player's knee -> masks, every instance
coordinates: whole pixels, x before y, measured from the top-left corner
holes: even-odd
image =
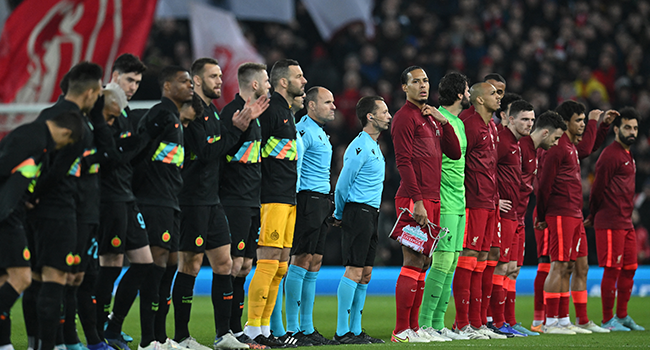
[[[31,272],[29,268],[19,269],[22,271],[17,271],[16,273],[12,273],[9,277],[7,281],[12,285],[18,294],[20,294],[30,286],[32,281]]]
[[[372,272],[367,273],[365,272],[364,272],[359,283],[362,284],[368,284],[370,281],[371,280]]]

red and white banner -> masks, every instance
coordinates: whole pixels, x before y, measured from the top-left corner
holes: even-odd
[[[156,5],[156,0],[24,0],[11,14],[7,20],[0,39],[0,103],[39,103],[55,101],[60,94],[59,82],[65,73],[74,65],[82,61],[92,61],[102,66],[105,72],[105,81],[108,81],[113,61],[123,53],[131,53],[140,56],[144,50],[151,26]]]
[[[195,59],[203,57],[211,57],[217,59],[222,70],[223,74],[222,97],[214,101],[216,106],[220,109],[233,100],[235,95],[238,91],[237,70],[242,63],[251,62],[264,63],[263,58],[259,55],[254,47],[250,45],[244,36],[233,14],[215,7],[192,1],[190,7],[190,24],[193,50]]]
[[[302,3],[310,14],[321,36],[324,40],[328,41],[333,37],[335,33],[351,23],[356,22],[362,22],[365,26],[365,33],[367,38],[373,38],[375,34],[375,28],[372,13],[374,6],[374,0],[302,0]]]

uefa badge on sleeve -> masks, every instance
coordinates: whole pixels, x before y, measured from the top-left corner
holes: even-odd
[[[431,257],[437,246],[440,239],[446,237],[449,232],[447,228],[442,228],[432,222],[428,221],[427,225],[423,228],[413,219],[411,211],[406,208],[400,208],[401,212],[394,226],[389,235],[390,238],[415,251]],[[409,215],[404,216],[405,212]]]

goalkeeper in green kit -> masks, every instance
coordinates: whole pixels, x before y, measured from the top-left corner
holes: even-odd
[[[441,239],[432,257],[431,269],[426,280],[422,305],[419,317],[419,325],[424,328],[431,327],[443,336],[452,339],[471,339],[468,335],[453,332],[444,326],[444,319],[451,293],[452,281],[459,255],[463,248],[465,224],[465,190],[464,186],[465,156],[467,145],[464,124],[458,116],[462,110],[470,106],[468,80],[464,74],[452,72],[445,75],[439,83],[439,101],[442,106],[438,109],[449,121],[456,133],[461,147],[461,158],[457,160],[452,160],[443,154],[442,161],[442,172],[440,193],[441,205],[440,226],[449,229],[449,233]]]

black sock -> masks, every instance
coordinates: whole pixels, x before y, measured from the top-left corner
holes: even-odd
[[[102,341],[97,329],[97,322],[95,301],[94,292],[96,283],[97,275],[91,271],[87,271],[82,282],[77,291],[77,309],[80,321],[88,344],[93,345],[97,344]],[[103,338],[103,331],[101,336]]]
[[[239,333],[243,331],[241,323],[241,319],[243,311],[245,294],[244,286],[246,279],[245,277],[231,277],[233,289],[233,297],[231,305],[231,311],[230,326],[233,333]],[[214,278],[213,281],[214,284]]]
[[[60,322],[61,316],[63,298],[65,286],[51,282],[43,282],[36,303],[38,317],[39,331],[39,349],[45,350],[49,350],[54,347]]]
[[[161,344],[166,342],[167,338],[166,327],[166,320],[169,310],[171,302],[171,288],[173,280],[177,270],[177,265],[168,265],[161,280],[159,292],[159,310],[156,312],[154,325],[156,341],[157,339]]]
[[[135,300],[139,290],[152,268],[154,264],[138,264],[132,263],[131,265],[120,281],[116,290],[112,316],[110,321],[106,330],[108,334],[105,338],[113,338],[118,337],[121,332],[124,319],[127,315]]]
[[[41,281],[32,280],[31,286],[27,288],[23,294],[22,302],[23,310],[23,315],[27,336],[32,338],[36,342],[39,332],[38,327],[37,299],[42,285]],[[34,344],[36,347],[38,344]]]
[[[13,287],[10,283],[6,282],[0,287],[0,346],[8,344],[12,341],[10,339],[11,329],[11,323],[10,312],[12,307],[20,295]]]
[[[77,344],[80,342],[77,334],[76,323],[76,311],[77,299],[76,295],[77,291],[77,287],[71,286],[66,286],[65,290],[64,303],[64,317],[63,330],[64,340],[64,344]]]
[[[172,296],[174,307],[175,331],[174,341],[179,342],[186,338],[190,335],[188,327],[191,311],[193,296],[193,291],[196,277],[185,273],[178,272],[174,284]]]
[[[0,315],[0,346],[7,345],[11,343],[11,320],[10,315],[11,314],[8,313]]]
[[[140,345],[144,347],[148,346],[151,342],[155,340],[154,329],[154,322],[155,314],[159,307],[159,289],[162,277],[165,272],[165,268],[152,264],[150,271],[143,282],[142,287],[140,290],[140,310],[141,332],[141,341]]]
[[[114,284],[122,269],[121,267],[108,267],[100,266],[94,293],[96,301],[96,313],[97,319],[96,323],[98,334],[103,335],[104,325],[108,318],[110,312],[112,295]]]
[[[222,336],[230,331],[230,322],[233,297],[233,290],[232,277],[228,275],[213,274],[211,295],[213,306],[217,338]]]

